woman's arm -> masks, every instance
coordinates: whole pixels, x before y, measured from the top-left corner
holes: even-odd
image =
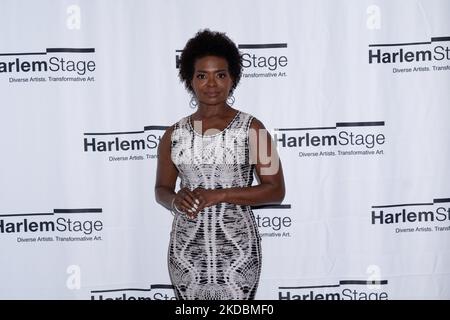
[[[178,175],[178,171],[171,158],[171,135],[173,131],[173,127],[169,127],[165,132],[159,143],[158,152],[157,169],[155,187],[155,197],[157,202],[169,210],[173,210],[173,204],[180,210],[190,215],[192,214],[191,208],[197,208],[199,201],[189,189],[183,188],[176,193],[175,192],[176,182]]]
[[[285,186],[283,172],[280,160],[274,144],[269,133],[260,121],[254,118],[250,127],[250,155],[252,163],[255,163],[255,169],[257,177],[259,181],[259,185],[248,187],[239,187],[211,190],[207,190],[198,188],[194,190],[194,194],[200,199],[201,205],[199,209],[219,203],[224,202],[242,205],[252,205],[275,204],[281,203],[285,195]]]

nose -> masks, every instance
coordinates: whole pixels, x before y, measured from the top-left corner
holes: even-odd
[[[207,85],[210,86],[215,86],[217,85],[216,80],[214,76],[210,76],[212,77],[208,77],[207,81]]]

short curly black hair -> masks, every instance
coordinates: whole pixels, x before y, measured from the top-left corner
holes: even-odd
[[[188,40],[181,54],[179,64],[179,78],[184,84],[187,90],[192,93],[194,92],[191,84],[194,74],[194,68],[196,60],[207,56],[217,56],[226,59],[228,63],[228,70],[233,81],[233,83],[230,94],[234,91],[240,80],[242,75],[242,57],[236,45],[225,33],[205,29],[197,32],[195,36]]]

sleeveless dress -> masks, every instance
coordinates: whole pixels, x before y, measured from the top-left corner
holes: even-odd
[[[183,214],[175,214],[171,233],[168,256],[169,273],[178,299],[225,300],[237,299],[242,300],[253,299],[259,282],[261,267],[261,240],[253,213],[250,206],[220,203],[201,210],[196,218],[191,220]],[[180,188],[186,187],[192,190],[198,187],[206,189],[216,189],[236,187],[248,187],[252,185],[254,165],[249,162],[249,128],[253,117],[246,113],[238,111],[234,118],[224,130],[210,135],[202,135],[200,130],[194,130],[196,124],[191,122],[190,117],[185,117],[175,124],[171,139],[171,157],[178,170],[181,181]]]

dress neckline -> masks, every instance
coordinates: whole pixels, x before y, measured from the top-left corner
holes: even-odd
[[[192,115],[188,116],[188,124],[190,128],[194,133],[195,134],[201,137],[208,137],[206,138],[214,137],[220,135],[225,131],[228,130],[238,117],[238,115],[242,112],[238,110],[237,111],[234,117],[233,118],[224,129],[219,132],[215,134],[209,135],[205,135],[200,133],[195,130],[192,124]]]

